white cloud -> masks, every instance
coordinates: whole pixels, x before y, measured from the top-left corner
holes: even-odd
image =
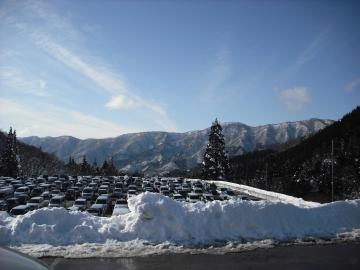
[[[350,92],[358,88],[360,88],[359,85],[360,87],[360,77],[359,77],[357,78],[356,78],[347,84],[345,88],[346,91]]]
[[[284,103],[288,110],[288,111],[293,112],[299,111],[303,109],[309,102],[310,104],[311,98],[308,89],[305,87],[296,87],[292,88],[278,91],[277,92],[280,98]]]
[[[119,109],[127,109],[132,108],[137,106],[137,104],[132,100],[127,98],[123,95],[119,95],[111,98],[104,106],[110,110]]]
[[[118,125],[90,115],[85,114],[81,112],[66,109],[50,105],[36,103],[30,106],[21,102],[2,98],[0,98],[0,126],[6,129],[10,126],[15,127],[19,132],[19,136],[33,135],[42,136],[52,136],[71,135],[80,138],[100,138],[113,137],[130,132],[135,132],[136,130]]]

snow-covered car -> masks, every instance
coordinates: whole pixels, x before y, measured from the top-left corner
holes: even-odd
[[[86,198],[81,198],[77,199],[74,203],[73,206],[69,207],[68,210],[73,211],[85,211],[87,207],[87,204],[88,202]]]
[[[129,207],[128,209],[127,201],[124,199],[120,199],[116,201],[112,215],[112,216],[116,216],[126,214],[130,212]]]
[[[47,201],[44,200],[43,197],[34,197],[32,198],[28,201],[26,205],[28,205],[32,211],[33,210],[38,209],[46,206],[47,205]]]
[[[48,207],[65,207],[65,197],[60,195],[61,196],[55,196],[52,198],[51,199],[49,203]]]
[[[10,210],[10,215],[14,216],[21,215],[25,214],[31,210],[29,206],[25,205],[19,205],[15,207]]]

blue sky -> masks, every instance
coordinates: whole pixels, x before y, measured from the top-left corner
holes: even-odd
[[[0,1],[0,129],[7,131],[10,125],[16,128],[20,136],[36,135],[41,136],[72,135],[81,138],[98,138],[111,137],[130,132],[158,130],[181,132],[205,128],[217,117],[222,122],[241,122],[254,126],[263,124],[317,118],[337,119],[357,106],[360,102],[360,1],[132,1],[77,1]]]

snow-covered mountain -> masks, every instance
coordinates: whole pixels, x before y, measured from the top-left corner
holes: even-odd
[[[65,161],[71,156],[80,161],[85,154],[89,161],[96,159],[99,165],[106,159],[113,157],[115,163],[119,168],[131,172],[158,173],[156,174],[172,171],[178,169],[189,169],[201,162],[210,128],[202,130],[182,133],[158,132],[146,132],[126,134],[114,138],[98,139],[86,139],[82,140],[70,136],[50,137],[41,138],[36,136],[21,138],[22,141],[28,144],[40,147],[47,152],[54,153],[61,159]],[[231,155],[237,155],[257,149],[270,147],[271,145],[285,143],[298,138],[308,136],[333,123],[332,120],[311,119],[302,121],[279,123],[253,127],[240,123],[222,123],[228,154]]]

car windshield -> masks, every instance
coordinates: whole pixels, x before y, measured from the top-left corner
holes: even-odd
[[[124,200],[119,200],[115,203],[118,205],[127,205],[127,202]]]
[[[19,215],[27,213],[26,212],[26,210],[24,209],[13,209],[9,212],[14,215]]]
[[[99,213],[99,209],[93,208],[91,208],[87,211],[90,213]]]
[[[78,205],[85,205],[86,203],[86,201],[84,200],[78,200],[80,201],[75,201],[75,203],[73,204]]]
[[[61,203],[61,199],[55,198],[57,199],[53,198],[55,199],[51,199],[50,203],[53,204],[60,204]]]
[[[40,203],[41,199],[37,198],[33,198],[29,200],[29,203]]]
[[[190,197],[188,198],[193,199],[199,199],[199,196],[194,194],[188,196]]]
[[[107,204],[107,200],[105,199],[98,199],[97,201],[96,199],[96,204]]]
[[[94,191],[90,188],[86,188],[82,191],[85,193],[91,193]]]

